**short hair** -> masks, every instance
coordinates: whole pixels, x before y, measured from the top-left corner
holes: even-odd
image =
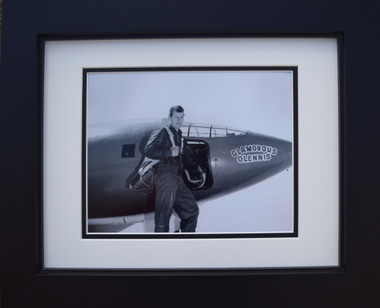
[[[176,106],[174,106],[170,108],[169,116],[172,117],[174,112],[176,112],[180,113],[184,112],[184,108],[182,106],[178,105]]]

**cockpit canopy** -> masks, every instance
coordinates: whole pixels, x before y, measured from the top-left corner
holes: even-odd
[[[184,137],[203,138],[209,138],[222,137],[237,136],[246,135],[249,131],[225,127],[221,126],[211,125],[202,125],[190,123],[184,123],[181,129]]]

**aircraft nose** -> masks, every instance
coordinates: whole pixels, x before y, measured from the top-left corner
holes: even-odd
[[[235,147],[231,151],[232,158],[236,158],[237,163],[242,164],[256,163],[265,162],[269,162],[271,161],[277,163],[280,161],[290,165],[292,156],[292,143],[288,141],[272,137],[260,135],[255,134],[251,133]]]
[[[230,152],[229,175],[235,180],[237,185],[252,185],[252,184],[266,179],[290,167],[293,162],[293,146],[292,142],[269,136],[252,133],[248,133],[245,137],[240,138],[240,141],[236,142]]]

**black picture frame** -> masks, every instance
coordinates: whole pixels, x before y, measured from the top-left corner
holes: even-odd
[[[370,0],[355,4],[341,0],[308,2],[296,0],[292,2],[270,1],[257,3],[252,1],[194,1],[183,3],[168,0],[160,1],[48,1],[7,0],[3,5],[2,47],[1,56],[1,98],[3,119],[1,125],[3,134],[2,161],[2,186],[1,225],[2,244],[1,301],[3,307],[91,307],[128,306],[149,307],[162,305],[189,307],[205,306],[216,307],[295,307],[378,307],[380,303],[378,288],[380,278],[379,222],[378,155],[380,148],[378,133],[380,129],[378,120],[380,95],[378,89],[380,78],[378,73],[380,48],[378,37],[380,26],[378,15],[380,9],[378,1]],[[41,38],[52,36],[68,39],[105,38],[117,38],[122,36],[131,38],[152,37],[235,37],[239,36],[286,37],[338,37],[340,41],[340,72],[341,88],[340,92],[341,206],[341,266],[337,268],[305,269],[278,269],[203,271],[94,271],[82,269],[42,270],[41,236],[42,168],[42,98],[40,56]]]

